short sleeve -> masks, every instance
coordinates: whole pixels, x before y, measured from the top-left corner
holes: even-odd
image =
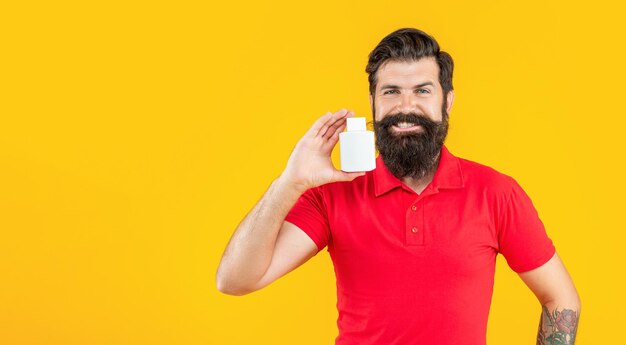
[[[330,230],[327,213],[324,200],[322,186],[318,186],[310,189],[303,193],[286,216],[285,220],[295,225],[303,231],[314,241],[318,248],[318,252],[328,245],[330,238]]]
[[[548,236],[535,208],[530,198],[514,179],[510,178],[511,182],[503,200],[503,207],[499,213],[498,230],[498,239],[499,251],[505,258],[510,268],[515,272],[519,273],[534,269],[546,263],[555,253],[555,248],[551,240]]]

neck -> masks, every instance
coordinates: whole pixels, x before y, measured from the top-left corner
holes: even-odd
[[[408,177],[402,178],[402,182],[413,190],[418,194],[421,194],[423,191],[428,185],[432,180],[434,176],[434,173],[430,173],[418,179],[410,177]]]

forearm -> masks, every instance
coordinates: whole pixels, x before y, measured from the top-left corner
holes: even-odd
[[[546,345],[561,344],[574,345],[580,314],[580,301],[576,302],[564,302],[566,303],[550,302],[543,305],[537,337],[537,345]]]
[[[217,277],[218,285],[235,292],[249,288],[261,279],[269,266],[271,261],[278,233],[286,216],[304,190],[291,183],[281,176],[274,181],[259,201],[240,223],[228,243],[217,271]]]

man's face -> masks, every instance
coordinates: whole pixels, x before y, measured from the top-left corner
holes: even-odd
[[[417,61],[405,62],[386,62],[377,72],[377,83],[374,95],[369,97],[373,113],[377,147],[387,167],[397,178],[408,177],[418,178],[435,171],[438,156],[448,131],[448,114],[454,98],[454,91],[449,91],[445,105],[443,91],[438,79],[439,69],[434,56]]]

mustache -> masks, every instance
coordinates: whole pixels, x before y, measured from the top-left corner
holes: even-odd
[[[394,114],[388,115],[383,119],[375,123],[382,128],[387,128],[398,124],[402,122],[406,122],[413,123],[417,125],[420,125],[425,128],[431,128],[437,125],[438,123],[423,116],[416,113],[409,113],[405,114],[401,113]]]

